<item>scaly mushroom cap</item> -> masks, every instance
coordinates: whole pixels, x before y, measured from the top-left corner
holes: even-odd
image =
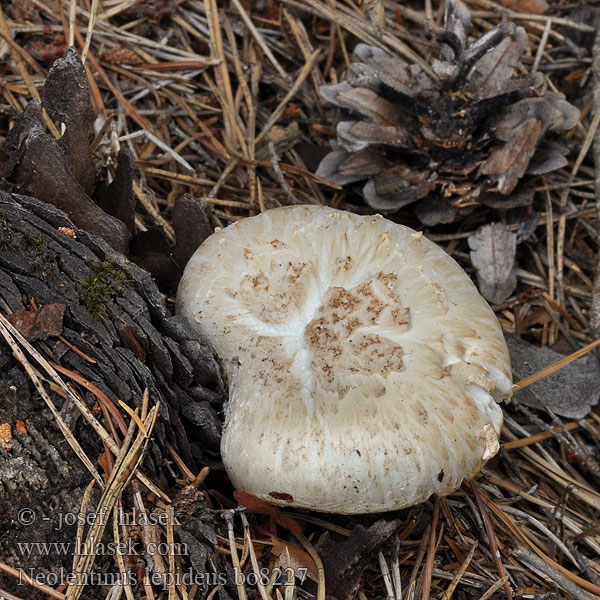
[[[433,493],[444,496],[458,488],[464,478],[472,478],[497,451],[503,415],[496,402],[511,398],[511,375],[508,351],[495,316],[465,272],[443,250],[417,232],[377,216],[361,216],[316,205],[276,208],[240,221],[210,236],[190,259],[178,291],[177,308],[218,354],[229,379],[230,393],[221,447],[223,462],[235,487],[274,503],[338,513],[368,513],[399,509],[425,500]]]

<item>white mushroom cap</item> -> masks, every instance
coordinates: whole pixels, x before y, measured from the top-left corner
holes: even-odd
[[[361,216],[320,206],[276,208],[240,221],[210,236],[190,259],[178,291],[177,306],[219,356],[229,379],[230,395],[221,445],[222,459],[235,487],[274,503],[338,513],[369,513],[398,509],[424,501],[432,494],[445,495],[457,489],[464,478],[472,478],[497,451],[503,413],[496,403],[510,398],[512,385],[509,355],[496,317],[465,272],[443,250],[417,232],[377,216]]]

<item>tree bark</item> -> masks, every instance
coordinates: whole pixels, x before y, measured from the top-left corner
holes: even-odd
[[[120,399],[133,408],[139,406],[146,387],[152,404],[160,401],[160,416],[144,465],[145,472],[166,489],[173,481],[166,461],[168,442],[194,473],[206,465],[219,468],[220,421],[218,415],[224,399],[224,387],[218,367],[209,349],[190,334],[184,322],[169,313],[165,301],[150,276],[111,248],[101,239],[76,228],[62,211],[32,198],[0,192],[0,310],[5,314],[27,310],[30,305],[62,304],[66,306],[62,330],[63,341],[56,336],[32,343],[44,357],[85,378],[103,391],[118,408]],[[0,453],[0,560],[30,575],[56,573],[71,567],[72,555],[61,556],[55,547],[45,556],[18,545],[29,542],[68,543],[74,539],[76,527],[67,515],[77,515],[84,488],[92,477],[65,440],[52,415],[4,340],[0,344],[0,423],[9,425],[13,440]],[[45,387],[88,457],[95,464],[104,447],[74,406]],[[0,573],[0,588],[22,597],[36,597],[36,593],[10,576]],[[77,388],[92,410],[98,408],[96,396],[81,385]],[[34,368],[39,366],[29,357]],[[75,346],[80,354],[68,347]]]

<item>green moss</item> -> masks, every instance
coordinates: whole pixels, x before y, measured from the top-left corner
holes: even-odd
[[[26,234],[24,237],[24,243],[25,247],[29,249],[35,256],[41,256],[46,253],[48,249],[40,235],[34,236],[30,234]]]
[[[106,305],[112,301],[116,296],[126,290],[131,283],[124,272],[116,265],[110,261],[104,261],[91,267],[93,272],[82,281],[82,296],[83,300],[93,317],[99,320],[105,317],[106,313]]]
[[[26,231],[20,235],[20,242],[18,246],[23,248],[31,257],[30,270],[32,274],[48,283],[52,283],[56,277],[56,252],[48,247],[41,235]],[[14,236],[12,236],[12,241],[15,241]]]
[[[25,255],[29,264],[29,270],[33,275],[50,284],[55,278],[56,274],[56,253],[46,245],[42,236],[30,228],[26,228],[25,231],[19,231],[5,215],[0,218],[0,252],[5,252],[16,251]]]

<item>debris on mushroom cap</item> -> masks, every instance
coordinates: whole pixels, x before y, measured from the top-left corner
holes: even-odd
[[[495,315],[460,266],[441,249],[417,232],[377,216],[361,216],[320,206],[296,206],[274,209],[240,221],[210,236],[192,257],[185,270],[177,298],[178,309],[218,353],[231,384],[221,449],[226,470],[236,487],[273,503],[347,514],[393,510],[419,503],[434,493],[444,495],[454,491],[465,478],[473,477],[497,451],[503,413],[496,403],[510,398],[512,385],[508,351]]]

